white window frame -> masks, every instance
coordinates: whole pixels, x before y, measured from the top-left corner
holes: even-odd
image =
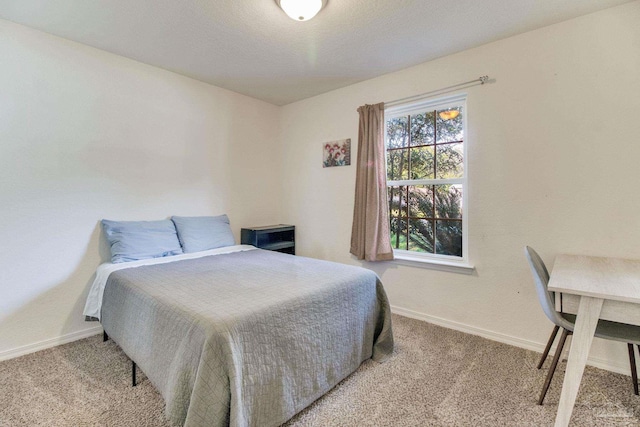
[[[469,263],[468,250],[469,237],[468,226],[469,222],[468,189],[468,148],[469,141],[467,129],[468,120],[467,93],[463,93],[450,96],[409,102],[385,107],[385,169],[387,165],[387,140],[387,120],[412,114],[420,114],[426,111],[446,109],[450,107],[463,106],[463,177],[452,179],[428,179],[387,181],[387,188],[391,186],[423,185],[456,184],[462,185],[462,257],[419,252],[393,248],[395,262],[410,265],[440,270],[471,274],[475,268]]]

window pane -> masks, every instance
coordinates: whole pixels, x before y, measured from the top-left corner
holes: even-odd
[[[397,249],[406,250],[408,249],[407,240],[407,223],[406,219],[398,218],[391,218],[391,242],[392,248]]]
[[[435,202],[436,218],[451,218],[462,219],[462,185],[435,185]]]
[[[408,179],[409,173],[408,175],[409,158],[408,160],[409,150],[407,149],[400,149],[396,150],[391,150],[387,151],[387,180],[395,180]]]
[[[411,148],[411,168],[410,179],[434,179],[434,154],[435,146],[429,146],[427,147]]]
[[[436,253],[438,254],[456,256],[462,257],[462,221],[440,220],[436,220]]]
[[[406,216],[406,187],[388,187],[388,192],[390,213],[390,217],[397,217]]]
[[[411,115],[411,145],[414,146],[431,144],[435,144],[434,117],[434,112],[430,112],[415,115]]]
[[[434,252],[433,247],[434,238],[433,227],[433,220],[415,219],[409,219],[409,226],[410,235],[409,246],[409,250],[415,251],[432,253]]]
[[[407,117],[400,117],[387,120],[387,148],[394,148],[407,147],[408,145],[407,121]]]
[[[433,186],[409,186],[409,216],[419,218],[433,218]]]
[[[438,110],[436,117],[436,124],[437,128],[436,137],[438,143],[442,142],[459,141],[463,141],[463,121],[462,106],[442,110]],[[446,118],[448,113],[452,117],[451,111],[457,111],[459,114],[454,118]]]
[[[407,221],[406,217],[407,199],[407,186],[401,186],[399,187],[389,187],[388,192],[390,204],[390,225],[391,243],[393,248],[407,250]]]
[[[464,173],[463,164],[463,143],[453,143],[436,146],[437,159],[436,170],[438,179],[457,178],[462,178]]]

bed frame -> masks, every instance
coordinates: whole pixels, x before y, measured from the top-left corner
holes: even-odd
[[[136,363],[132,360],[131,359],[132,365],[132,387],[134,387],[137,385],[136,376]],[[106,331],[103,331],[103,342],[106,342],[109,338],[108,333],[107,335]]]

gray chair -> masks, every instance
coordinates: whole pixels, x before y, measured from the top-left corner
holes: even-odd
[[[542,405],[555,371],[565,343],[567,336],[572,334],[574,329],[576,316],[556,311],[553,292],[548,291],[549,273],[540,256],[531,248],[527,246],[524,251],[532,272],[539,301],[545,314],[555,325],[538,365],[537,369],[541,369],[559,330],[562,329],[562,334],[537,404]],[[640,352],[640,327],[636,326],[603,320],[599,320],[595,333],[595,337],[617,341],[626,342],[628,348],[634,392],[638,396],[638,382],[633,343],[637,345]]]

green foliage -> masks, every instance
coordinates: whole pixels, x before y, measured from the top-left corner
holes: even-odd
[[[460,186],[448,184],[434,186],[405,186],[389,188],[389,201],[391,217],[390,227],[392,238],[393,248],[449,255],[462,256],[462,192]]]

